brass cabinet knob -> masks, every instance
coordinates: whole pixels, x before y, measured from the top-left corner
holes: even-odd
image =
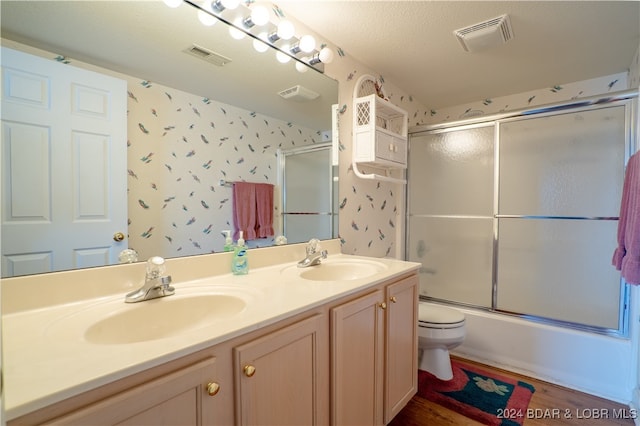
[[[125,238],[125,237],[124,233],[120,232],[116,232],[113,236],[113,240],[117,242],[120,242],[124,240]]]
[[[214,396],[218,393],[220,389],[220,385],[218,383],[214,382],[211,382],[206,385],[208,395],[213,396]]]
[[[252,377],[255,373],[256,372],[256,368],[254,366],[250,365],[246,365],[243,369],[244,374],[248,377]]]
[[[387,307],[387,306],[386,302],[380,302],[378,306],[383,309],[386,309]]]
[[[391,302],[396,303],[397,303],[397,300],[395,296],[391,296],[390,299]]]

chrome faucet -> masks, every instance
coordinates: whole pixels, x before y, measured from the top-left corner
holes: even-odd
[[[320,264],[322,259],[326,259],[328,254],[327,250],[321,250],[319,240],[314,238],[310,240],[307,244],[306,249],[306,257],[297,264],[299,268],[303,268]]]
[[[170,285],[172,280],[171,275],[165,275],[166,270],[165,261],[162,257],[154,256],[147,261],[146,270],[145,282],[141,288],[125,295],[125,303],[134,303],[172,295],[175,293],[175,288]]]

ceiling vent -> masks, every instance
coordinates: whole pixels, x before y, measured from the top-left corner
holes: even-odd
[[[223,66],[228,63],[232,61],[231,59],[222,55],[200,46],[193,44],[193,45],[182,51],[193,56],[211,63],[218,66]]]
[[[461,44],[465,51],[472,52],[483,50],[501,45],[513,38],[513,33],[509,17],[506,13],[505,15],[467,27],[453,31],[455,35]]]
[[[290,100],[299,101],[308,101],[316,99],[320,95],[315,92],[300,85],[295,86],[290,88],[282,91],[278,93],[282,98]]]

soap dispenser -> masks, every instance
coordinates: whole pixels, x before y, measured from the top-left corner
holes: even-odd
[[[232,238],[231,237],[231,231],[229,230],[225,230],[221,232],[225,235],[225,243],[223,249],[224,252],[230,252],[234,251],[233,242]]]
[[[243,231],[240,231],[238,240],[237,244],[234,248],[234,253],[232,263],[232,273],[235,275],[243,275],[248,274],[249,269],[247,252],[248,248],[245,244],[245,240],[243,238]]]

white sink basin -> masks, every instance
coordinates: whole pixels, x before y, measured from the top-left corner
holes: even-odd
[[[359,260],[334,260],[324,261],[318,265],[305,268],[297,268],[300,278],[313,281],[346,281],[359,279],[369,277],[385,270],[387,266],[380,262],[371,261],[357,259]]]
[[[49,337],[88,342],[96,344],[126,344],[168,338],[213,324],[218,321],[228,320],[244,311],[252,298],[252,294],[234,289],[225,291],[221,289],[214,293],[189,289],[176,288],[176,295],[131,304],[124,302],[124,296],[104,302],[100,302],[60,319],[49,326],[46,333]]]
[[[246,302],[239,297],[224,295],[201,295],[196,296],[177,298],[170,296],[138,303],[131,309],[124,310],[93,323],[87,330],[84,336],[88,342],[103,344],[121,344],[152,340],[169,337],[189,329],[196,328],[210,321],[232,316],[242,311],[246,306]]]

